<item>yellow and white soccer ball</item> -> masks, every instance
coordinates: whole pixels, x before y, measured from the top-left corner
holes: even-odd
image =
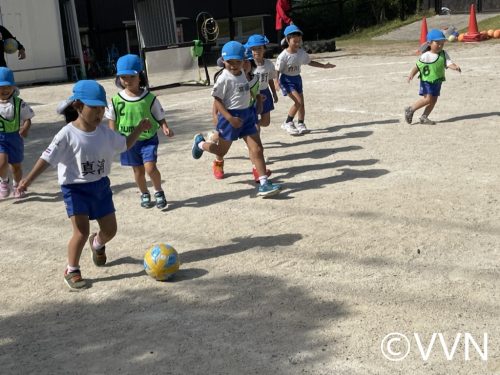
[[[9,38],[4,40],[3,39],[4,48],[4,52],[8,54],[12,54],[17,52],[18,50],[18,43],[15,39],[11,38]]]
[[[180,262],[178,254],[174,247],[168,244],[155,244],[149,248],[144,257],[144,269],[150,276],[159,281],[164,281],[169,279],[179,270]]]

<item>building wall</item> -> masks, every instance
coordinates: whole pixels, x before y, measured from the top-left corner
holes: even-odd
[[[5,27],[22,43],[26,50],[26,59],[18,61],[17,54],[6,55],[7,64],[15,73],[16,83],[50,82],[49,81],[65,80],[67,76],[65,67],[37,70],[44,67],[64,66],[66,62],[64,50],[58,0],[0,0],[1,24]]]

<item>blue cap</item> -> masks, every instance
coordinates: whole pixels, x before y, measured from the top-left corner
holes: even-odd
[[[254,60],[252,52],[250,49],[246,49],[245,52],[244,59],[247,60]]]
[[[436,29],[432,29],[428,32],[427,37],[427,42],[437,41],[446,40],[446,38],[444,34],[441,30]]]
[[[295,33],[303,34],[303,32],[295,25],[290,25],[286,27],[284,31],[284,35],[287,36],[290,34]]]
[[[107,106],[106,95],[104,88],[100,84],[93,80],[79,80],[73,87],[73,95],[69,97],[69,100],[78,100],[89,106]]]
[[[14,76],[12,70],[6,67],[0,67],[0,86],[15,86]]]
[[[236,41],[230,41],[225,44],[224,45],[222,49],[222,57],[225,61],[230,60],[243,60],[244,58],[245,53],[245,49],[242,44]]]
[[[245,45],[246,48],[249,48],[254,47],[267,45],[269,42],[269,40],[263,35],[258,34],[254,34],[249,37],[247,42]]]
[[[143,65],[141,60],[139,56],[132,54],[128,54],[120,57],[117,61],[117,71],[116,76],[126,75],[137,75],[143,71]]]

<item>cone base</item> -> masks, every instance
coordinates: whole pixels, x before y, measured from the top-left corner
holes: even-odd
[[[484,40],[483,36],[479,33],[465,33],[463,37],[463,42],[478,42]]]

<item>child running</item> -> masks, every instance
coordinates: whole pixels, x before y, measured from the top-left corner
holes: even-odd
[[[446,38],[441,30],[433,29],[428,32],[427,36],[428,50],[421,55],[415,66],[411,71],[407,79],[408,83],[412,80],[417,73],[419,73],[420,83],[419,95],[424,96],[411,106],[405,108],[404,116],[407,123],[411,124],[415,111],[425,106],[424,111],[419,120],[421,124],[434,125],[437,123],[428,118],[434,107],[440,95],[441,86],[445,79],[445,69],[448,68],[461,72],[460,67],[451,60],[448,54],[443,48]]]
[[[161,175],[157,167],[157,153],[159,141],[157,131],[160,127],[164,135],[171,138],[174,134],[173,130],[168,127],[163,109],[156,96],[146,89],[147,82],[144,74],[142,62],[138,55],[129,54],[119,58],[117,62],[117,69],[116,86],[124,89],[114,96],[106,111],[105,116],[109,121],[109,127],[126,136],[132,133],[139,122],[143,119],[149,119],[152,125],[150,129],[141,134],[138,141],[131,149],[121,154],[121,165],[126,166],[132,166],[136,183],[141,193],[141,207],[148,208],[153,206],[146,181],[145,173],[149,174],[154,190],[155,204],[158,209],[164,209],[167,205],[167,201],[161,185]]]
[[[82,251],[88,238],[93,262],[97,266],[104,266],[107,260],[105,246],[118,232],[109,176],[114,154],[131,148],[141,133],[151,127],[149,120],[141,120],[132,133],[126,137],[110,130],[106,125],[100,125],[106,106],[106,94],[104,88],[93,80],[83,80],[76,83],[73,88],[73,93],[67,105],[76,110],[78,117],[60,130],[26,177],[19,184],[18,189],[24,192],[49,165],[58,167],[58,178],[67,212],[72,224],[73,233],[68,245],[68,262],[63,279],[71,290],[78,290],[86,287],[86,282],[81,275],[79,262]],[[100,231],[89,236],[89,220],[97,220]],[[60,112],[72,116],[69,110],[59,108]]]
[[[15,94],[17,89],[15,84],[13,72],[8,68],[4,67],[0,67],[0,198],[5,199],[10,195],[11,191],[9,175],[9,165],[11,170],[13,178],[12,190],[14,198],[21,198],[25,195],[24,191],[18,189],[18,185],[22,178],[22,162],[24,158],[24,143],[23,138],[27,137],[31,124],[31,120],[34,116],[33,109]]]
[[[293,101],[293,105],[289,109],[287,118],[281,127],[293,136],[303,135],[311,131],[306,126],[304,121],[305,117],[305,108],[301,74],[301,65],[308,65],[320,68],[334,68],[335,65],[328,63],[324,64],[311,60],[308,54],[301,48],[303,32],[295,25],[290,25],[285,28],[284,33],[288,47],[281,52],[276,61],[275,66],[279,76],[275,79],[275,84],[277,88],[281,88],[283,95],[288,97]],[[298,122],[295,126],[294,117],[298,112]]]
[[[249,156],[257,171],[260,185],[257,192],[257,196],[268,197],[279,193],[281,186],[270,182],[266,174],[266,167],[263,155],[263,147],[255,123],[255,113],[251,102],[250,86],[243,69],[243,64],[245,49],[241,43],[231,40],[222,47],[222,56],[225,67],[214,85],[212,92],[218,120],[217,129],[219,136],[218,143],[207,142],[201,134],[195,135],[192,150],[192,158],[199,159],[205,150],[216,155],[215,163],[223,163],[223,158],[229,150],[233,141],[242,138],[246,142],[249,152]]]

